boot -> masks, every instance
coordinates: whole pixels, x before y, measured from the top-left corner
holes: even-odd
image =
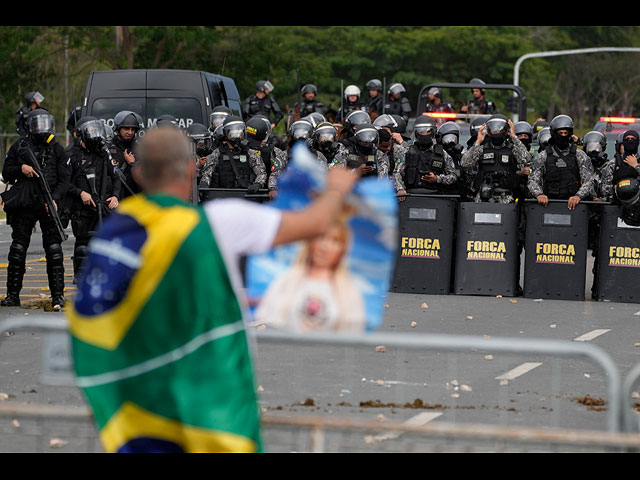
[[[52,304],[53,309],[57,311],[61,310],[65,306],[64,291],[64,268],[60,265],[55,265],[51,267],[47,267],[47,271],[49,280],[49,287],[51,292]]]
[[[24,265],[16,264],[10,261],[7,271],[7,293],[4,300],[0,301],[0,305],[9,307],[20,306],[19,292],[21,291],[25,269]]]
[[[0,301],[0,306],[7,307],[12,307],[19,306],[21,305],[20,301],[19,294],[14,292],[8,292],[6,295],[5,299],[4,299]]]

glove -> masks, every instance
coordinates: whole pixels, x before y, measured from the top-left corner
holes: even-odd
[[[247,190],[249,194],[257,194],[261,187],[262,186],[258,183],[254,183],[250,185],[249,186]]]

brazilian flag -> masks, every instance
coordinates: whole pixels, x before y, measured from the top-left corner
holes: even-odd
[[[103,223],[98,233],[91,241],[73,304],[68,310],[74,365],[77,381],[94,413],[101,441],[107,452],[261,452],[258,406],[250,354],[241,307],[234,292],[211,228],[203,209],[164,195],[137,196],[126,199]]]

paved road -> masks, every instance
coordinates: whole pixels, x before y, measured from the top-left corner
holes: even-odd
[[[296,346],[258,342],[256,354],[256,370],[261,402],[266,414],[277,416],[312,416],[421,423],[450,422],[602,430],[606,429],[608,411],[606,402],[608,380],[598,366],[586,360],[519,353],[510,354],[479,350],[462,353],[442,351],[418,351],[386,346],[349,348],[322,345]],[[453,295],[441,296],[390,293],[380,333],[472,335],[481,338],[547,339],[588,342],[602,348],[612,359],[622,378],[640,361],[637,324],[640,320],[640,304],[587,301],[583,302]],[[43,333],[28,331],[16,331],[0,340],[0,403],[83,406],[82,396],[74,388],[42,384],[40,376]],[[17,426],[2,418],[0,433],[0,451],[99,451],[93,433],[69,434],[63,430],[69,426],[52,427],[37,435],[25,435],[27,422]],[[25,307],[0,309],[0,320],[42,312],[48,299],[41,241],[38,233],[33,236],[28,256],[29,284],[25,285]],[[0,225],[0,252],[7,252],[9,234],[7,225]],[[69,273],[73,240],[73,236],[63,245]],[[0,297],[4,295],[6,273],[0,267]],[[68,272],[67,296],[72,297],[74,289]]]

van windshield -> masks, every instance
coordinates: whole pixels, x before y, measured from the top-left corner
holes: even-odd
[[[113,129],[114,125],[114,117],[121,111],[127,110],[135,112],[142,116],[144,118],[146,117],[145,100],[144,98],[102,98],[94,101],[92,106],[91,115],[102,120]]]
[[[113,128],[115,115],[120,111],[129,110],[140,114],[144,121],[145,129],[154,125],[158,117],[168,114],[176,118],[180,127],[185,129],[194,123],[208,124],[208,119],[204,122],[201,103],[197,99],[191,98],[135,98],[103,98],[95,100],[92,107],[92,116],[102,119],[106,124]]]

